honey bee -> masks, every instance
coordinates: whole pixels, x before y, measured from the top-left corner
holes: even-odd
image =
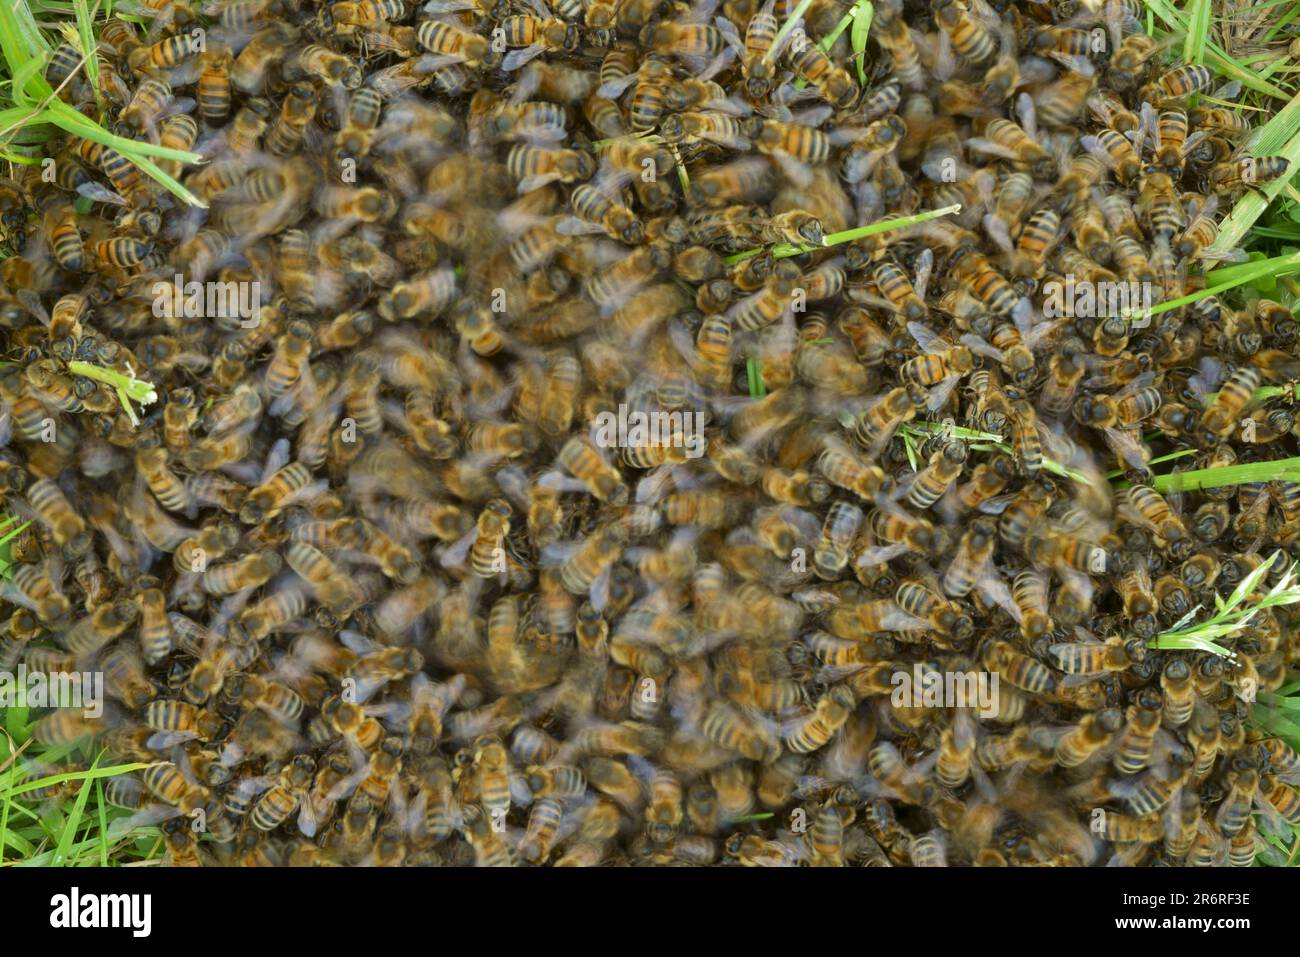
[[[908,502],[919,508],[929,508],[942,498],[960,475],[964,467],[967,455],[965,444],[958,442],[949,442],[943,448],[932,455],[928,464],[918,473],[908,492]]]
[[[964,533],[958,544],[957,550],[942,579],[942,591],[950,598],[964,597],[970,593],[978,582],[991,555],[998,536],[996,523],[989,519],[979,519]]]
[[[1206,66],[1189,64],[1169,70],[1154,81],[1153,90],[1157,97],[1165,101],[1172,100],[1181,100],[1209,89],[1213,81],[1213,73]]]
[[[84,519],[73,506],[60,487],[51,480],[42,478],[32,482],[25,492],[25,498],[42,523],[47,526],[54,541],[68,558],[73,559],[85,554],[91,546],[91,538]]]
[[[628,499],[628,491],[617,470],[610,466],[592,445],[578,438],[571,438],[561,450],[558,459],[559,463],[597,499],[615,505],[624,505]]]
[[[837,108],[844,109],[852,107],[859,97],[859,89],[848,71],[836,65],[817,44],[807,44],[802,51],[791,56],[790,61],[796,73],[818,91],[825,100]]]
[[[1012,645],[1002,641],[992,641],[986,647],[983,654],[983,661],[986,666],[999,672],[1006,681],[1014,686],[1030,693],[1039,694],[1050,691],[1055,687],[1056,681],[1050,670],[1043,664],[1016,651]]]
[[[853,432],[858,441],[868,449],[880,448],[893,436],[897,429],[915,417],[918,406],[925,402],[924,393],[916,386],[906,387],[900,386],[881,397],[866,410],[855,417],[853,423]]]
[[[192,739],[212,740],[221,737],[224,721],[220,716],[212,712],[199,709],[183,701],[163,699],[154,699],[143,709],[143,719],[145,724],[159,733],[150,738],[151,746],[158,750],[163,750],[175,743]]]
[[[848,561],[848,549],[856,537],[863,520],[863,512],[859,507],[845,501],[836,501],[829,510],[818,543],[813,552],[813,563],[817,574],[826,579],[836,579]]]
[[[1290,165],[1289,160],[1281,156],[1256,157],[1247,155],[1236,159],[1230,159],[1213,166],[1209,173],[1209,182],[1216,193],[1225,193],[1230,192],[1241,186],[1251,187],[1280,178],[1285,175]]]

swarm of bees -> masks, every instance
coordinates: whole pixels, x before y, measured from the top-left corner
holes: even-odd
[[[101,33],[93,85],[74,44],[57,47],[45,74],[60,96],[122,136],[202,155],[202,164],[158,163],[207,206],[185,205],[110,146],[66,136],[4,187],[0,468],[5,512],[32,524],[13,541],[0,669],[102,671],[110,700],[102,717],[51,710],[32,731],[45,746],[96,736],[113,758],[151,767],[107,780],[106,799],[160,826],[174,865],[1251,865],[1266,829],[1300,822],[1300,755],[1251,723],[1253,694],[1276,690],[1300,654],[1285,608],[1265,609],[1224,642],[1236,656],[1150,649],[1149,640],[1230,590],[1277,548],[1300,556],[1300,484],[1274,482],[1163,495],[1152,486],[1151,442],[1194,451],[1173,469],[1263,461],[1300,432],[1289,401],[1255,402],[1260,386],[1300,380],[1299,327],[1287,306],[1261,299],[1238,308],[1212,296],[1157,314],[1048,314],[1053,283],[1139,284],[1164,302],[1196,290],[1218,234],[1217,212],[1288,165],[1249,153],[1251,129],[1207,67],[1171,65],[1133,0],[877,2],[865,51],[823,41],[853,8],[847,0],[814,0],[793,30],[791,0],[344,0],[237,0],[202,6],[145,0]],[[1000,690],[990,708],[895,701],[898,675],[995,674]],[[678,423],[670,441],[609,446],[597,423],[630,410]],[[181,282],[256,290],[252,315],[192,310],[179,300]],[[110,383],[72,371],[75,361],[155,385],[158,399],[136,418]],[[846,229],[954,205],[955,215],[827,246]],[[687,412],[703,427],[692,455]]]

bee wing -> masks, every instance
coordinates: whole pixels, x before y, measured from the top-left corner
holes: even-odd
[[[1261,813],[1261,831],[1278,836],[1290,834],[1290,828],[1277,810],[1264,796],[1262,789],[1258,789],[1252,798],[1254,806]]]
[[[653,504],[676,487],[673,477],[673,468],[669,465],[663,465],[652,470],[638,481],[634,496],[637,504]]]
[[[473,543],[477,537],[477,530],[472,530],[441,552],[440,565],[445,568],[454,568],[463,566]]]
[[[1016,88],[1029,86],[1030,87],[1048,83],[1056,76],[1058,72],[1055,66],[1049,61],[1043,58],[1035,56],[1028,56],[1021,59],[1019,63],[1020,78]]]
[[[994,243],[1005,252],[1012,253],[1014,246],[1010,234],[1005,223],[992,214],[988,214],[983,217],[982,223],[986,232]]]
[[[404,64],[399,64],[398,68],[410,64],[408,68],[414,80],[410,85],[420,82],[438,70],[463,62],[464,57],[458,54],[434,54],[430,53],[422,55],[413,61],[408,61]],[[391,69],[396,71],[396,67]]]
[[[552,19],[555,15],[542,0],[526,0],[527,5],[531,8],[533,12],[539,19],[546,20]]]
[[[1071,72],[1085,76],[1093,76],[1096,71],[1092,63],[1085,57],[1052,51],[1049,56],[1065,67]]]
[[[1227,364],[1210,356],[1202,356],[1198,362],[1199,371],[1188,379],[1188,387],[1191,392],[1198,397],[1210,392],[1215,391],[1227,372]]]
[[[912,287],[918,296],[924,300],[933,268],[934,258],[932,250],[925,248],[915,261],[915,280]]]
[[[308,838],[313,838],[318,829],[318,821],[314,801],[310,795],[306,795],[300,800],[297,821],[300,831]]]
[[[933,354],[946,352],[949,344],[926,325],[915,321],[908,321],[907,326],[908,331],[925,352]]]
[[[698,73],[696,78],[702,81],[710,80],[727,67],[736,59],[736,52],[729,47],[716,56]]]
[[[429,0],[422,8],[424,12],[436,17],[440,14],[451,14],[475,9],[475,3],[471,0]]]
[[[522,67],[545,51],[545,44],[536,43],[526,47],[512,51],[502,60],[501,69],[506,72],[512,72]]]
[[[1052,331],[1062,324],[1064,320],[1057,320],[1034,323],[1035,316],[1042,317],[1036,313],[1030,300],[1022,297],[1013,308],[1011,317],[1026,346],[1032,351],[1037,351],[1039,346]]]
[[[585,221],[572,216],[568,216],[561,219],[556,226],[556,232],[562,235],[576,236],[603,233],[603,227],[599,224]]]
[[[982,595],[987,601],[1000,607],[1016,621],[1020,620],[1021,613],[1013,598],[1011,591],[1002,577],[991,565],[986,562],[984,574],[977,580],[977,587]]]
[[[735,25],[727,17],[718,16],[713,19],[714,24],[718,29],[727,45],[737,56],[744,57],[746,52],[744,43]]]
[[[548,173],[524,177],[518,184],[518,193],[522,194],[531,192],[558,180],[561,178],[561,174],[557,172]]]
[[[158,732],[148,738],[146,742],[146,747],[158,751],[163,751],[178,744],[197,738],[199,733],[195,731],[173,731],[171,732]]]
[[[1104,164],[1107,169],[1113,169],[1114,163],[1109,153],[1100,143],[1097,137],[1090,135],[1086,135],[1079,138],[1079,142],[1082,147]]]
[[[904,543],[883,546],[874,546],[863,549],[859,554],[855,563],[860,567],[886,563],[909,551],[909,547]]]
[[[789,121],[798,125],[817,128],[834,114],[834,108],[827,104],[820,104],[790,115]]]
[[[369,774],[370,769],[368,757],[359,744],[350,738],[344,737],[344,741],[354,771],[338,782],[325,796],[330,800],[339,800],[349,797]]]
[[[94,181],[88,181],[78,185],[76,190],[79,195],[99,202],[127,207],[129,203],[125,198]]]
[[[1203,141],[1208,138],[1210,134],[1205,131],[1195,131],[1187,136],[1183,144],[1181,151],[1182,155],[1186,156],[1192,151]],[[1217,202],[1217,196],[1211,196],[1209,200]]]
[[[1222,85],[1218,88],[1210,95],[1214,98],[1224,100],[1234,100],[1240,95],[1242,87],[1241,81],[1233,80]]]
[[[290,441],[286,438],[282,438],[275,442],[268,453],[266,461],[257,484],[264,484],[277,472],[289,463],[291,455]]]
[[[609,79],[600,85],[596,92],[598,96],[607,99],[615,100],[627,89],[639,79],[640,73],[635,71],[623,76]]]
[[[957,375],[951,375],[946,377],[930,391],[926,404],[927,409],[932,412],[936,412],[945,406],[959,382],[961,377]]]
[[[990,155],[1012,161],[1019,161],[1019,156],[1016,152],[983,137],[973,137],[965,141],[968,148],[984,155]],[[942,176],[931,176],[937,181],[942,181]],[[924,169],[927,164],[922,164]],[[929,176],[929,171],[925,170]]]
[[[552,470],[545,473],[538,479],[539,486],[552,491],[563,492],[586,492],[586,486],[578,479],[569,477],[561,472]]]
[[[341,643],[350,650],[360,655],[370,655],[382,650],[382,646],[372,640],[362,633],[352,629],[339,630],[338,637]]]
[[[749,138],[720,130],[709,130],[701,133],[701,137],[710,141],[729,148],[741,151],[750,149],[752,142]]]
[[[801,188],[805,188],[811,184],[813,176],[811,167],[782,150],[778,150],[770,154],[780,167],[785,176],[795,185]]]
[[[951,45],[951,41],[946,30],[940,30],[934,55],[934,65],[932,71],[935,78],[941,82],[946,82],[952,77],[956,70],[957,64],[956,58]]]
[[[1139,110],[1139,126],[1127,134],[1136,151],[1140,157],[1148,148],[1153,149],[1157,147],[1159,142],[1158,127],[1158,115],[1152,104],[1144,102]]]
[[[1017,115],[1024,132],[1033,140],[1038,140],[1038,132],[1036,120],[1036,109],[1032,97],[1027,93],[1022,92],[1017,99]]]
[[[1000,363],[1006,360],[1004,353],[993,346],[981,337],[973,333],[967,333],[959,336],[959,342],[975,353]]]
[[[613,564],[608,564],[593,582],[590,591],[590,598],[592,606],[597,612],[601,612],[608,605],[609,595],[609,587],[612,576]]]
[[[1110,100],[1100,92],[1095,92],[1087,97],[1085,102],[1088,109],[1103,125],[1110,126],[1114,112]]]
[[[1148,371],[1140,374],[1113,394],[1118,398],[1132,394],[1152,384],[1156,381],[1156,374],[1152,371]]]
[[[737,97],[730,97],[721,100],[717,99],[711,100],[705,104],[703,108],[733,116],[750,116],[754,111],[754,107]]]

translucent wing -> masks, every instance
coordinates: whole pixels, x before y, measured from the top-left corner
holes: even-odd
[[[506,72],[512,72],[520,68],[544,52],[546,48],[543,44],[538,43],[513,51],[506,55],[501,65],[502,70]]]
[[[918,257],[915,264],[915,279],[913,286],[918,297],[924,300],[933,268],[934,258],[932,250],[925,248]]]
[[[932,354],[946,352],[949,347],[948,343],[924,324],[916,321],[911,321],[907,323],[908,331],[925,352]]]

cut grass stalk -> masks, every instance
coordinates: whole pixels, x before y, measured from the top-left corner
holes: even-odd
[[[942,423],[926,422],[914,422],[903,425],[900,431],[905,435],[910,432],[924,436],[929,434],[942,433],[950,429],[953,438],[971,442],[970,449],[977,451],[989,451],[998,450],[1014,457],[1014,447],[1002,440],[1002,436],[956,426],[949,426]],[[1042,468],[1052,473],[1089,485],[1091,481],[1086,474],[1056,461],[1045,456],[1042,462]]]
[[[1183,471],[1154,476],[1152,486],[1156,491],[1164,493],[1226,487],[1235,485],[1275,481],[1300,482],[1300,456],[1283,459],[1213,468]],[[1119,487],[1126,487],[1127,483],[1122,483]]]
[[[735,254],[723,259],[728,265],[759,255],[769,248],[773,259],[782,259],[849,242],[877,234],[907,227],[938,218],[960,212],[960,203],[951,206],[914,215],[886,220],[860,227],[826,235],[821,246],[780,243]]]
[[[201,207],[206,205],[172,177],[162,171],[149,157],[176,160],[191,164],[202,162],[198,154],[161,147],[111,134],[101,125],[60,100],[42,73],[51,53],[51,45],[39,28],[27,3],[14,4],[0,3],[0,49],[8,74],[7,86],[13,106],[0,111],[0,128],[7,137],[0,145],[0,150],[19,136],[30,137],[43,126],[53,125],[73,135],[112,147],[186,203]],[[83,12],[74,11],[78,18],[78,35],[84,45],[87,34],[91,34],[89,44],[83,52],[83,66],[93,82],[97,82],[97,67],[91,68],[95,63],[91,13],[88,9]],[[75,0],[83,8],[86,0]]]
[[[1004,437],[999,434],[986,432],[940,422],[924,421],[914,421],[904,426],[904,431],[920,431],[933,434],[949,432],[953,438],[965,441],[991,442],[995,443],[1002,442]]]
[[[1276,585],[1256,601],[1246,603],[1282,552],[1274,553],[1240,581],[1226,600],[1215,594],[1215,613],[1209,618],[1192,626],[1187,624],[1199,610],[1199,606],[1169,629],[1152,638],[1147,644],[1150,648],[1168,650],[1193,650],[1206,651],[1223,657],[1236,658],[1236,653],[1215,642],[1243,629],[1258,612],[1268,608],[1300,603],[1300,586],[1295,575],[1297,563],[1293,563]]]
[[[69,372],[109,385],[115,389],[120,402],[130,418],[134,427],[138,427],[139,421],[131,405],[131,400],[146,406],[158,400],[156,388],[151,383],[82,361],[71,361],[69,365]]]

